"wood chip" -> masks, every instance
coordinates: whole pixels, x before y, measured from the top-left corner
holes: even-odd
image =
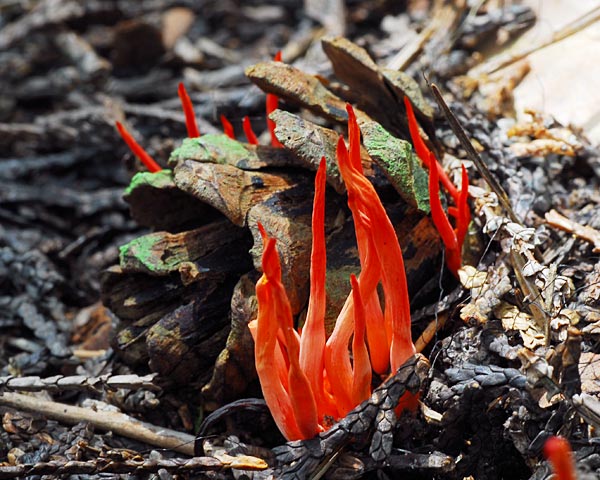
[[[600,253],[600,231],[588,226],[584,226],[565,217],[553,209],[545,214],[545,218],[549,225],[575,235],[593,244],[593,253]]]

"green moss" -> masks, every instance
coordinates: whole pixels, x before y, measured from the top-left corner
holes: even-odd
[[[150,272],[158,274],[168,271],[173,267],[172,262],[157,257],[156,251],[161,249],[155,249],[156,245],[163,241],[162,235],[156,234],[149,234],[134,239],[128,243],[119,247],[119,258],[121,267],[125,269],[128,268],[142,266]],[[179,259],[173,258],[171,259],[176,262]]]
[[[222,163],[235,164],[248,158],[249,154],[243,144],[222,134],[207,134],[197,138],[187,138],[183,140],[182,145],[173,151],[168,161],[177,163],[176,162],[188,159],[213,163]]]
[[[410,204],[427,214],[430,212],[428,185],[428,177],[419,160],[413,152],[411,144],[393,136],[377,123],[371,123],[363,127],[364,139],[364,144],[371,157],[377,161],[401,196]]]
[[[135,174],[125,191],[125,195],[130,195],[133,191],[135,189],[141,186],[148,186],[156,188],[163,188],[171,186],[175,186],[173,179],[173,172],[169,169],[164,169],[156,173],[146,172],[139,172]]]

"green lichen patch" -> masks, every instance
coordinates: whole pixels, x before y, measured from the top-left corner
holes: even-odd
[[[207,134],[197,138],[188,138],[184,139],[181,145],[171,153],[169,163],[175,165],[184,160],[192,160],[209,163],[226,164],[237,166],[246,163],[249,157],[253,155],[243,144],[223,134]]]
[[[420,161],[414,153],[410,143],[393,136],[380,125],[374,122],[360,125],[364,138],[363,142],[369,154],[384,171],[389,180],[406,202],[426,214],[430,212],[428,185],[428,174],[423,168]]]
[[[159,189],[170,187],[175,187],[172,170],[168,169],[164,169],[155,173],[149,172],[139,172],[135,174],[125,191],[125,195],[129,195],[137,188],[141,186],[147,186]]]
[[[174,256],[165,258],[160,254],[163,252],[164,240],[164,236],[161,232],[157,232],[139,237],[134,239],[128,243],[119,247],[119,258],[121,267],[125,270],[146,271],[149,273],[159,275],[172,271],[181,260],[180,258]]]

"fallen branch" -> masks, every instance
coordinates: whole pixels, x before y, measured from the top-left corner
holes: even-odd
[[[88,422],[98,429],[106,431],[111,431],[116,434],[158,447],[178,452],[190,456],[194,456],[194,445],[195,437],[181,432],[139,421],[125,414],[106,411],[100,411],[39,399],[34,397],[16,393],[5,392],[0,397],[0,406],[6,406],[21,411],[35,412],[57,421],[71,425],[83,422]]]

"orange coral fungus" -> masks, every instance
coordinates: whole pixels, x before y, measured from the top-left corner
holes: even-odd
[[[556,436],[551,436],[546,442],[544,446],[544,454],[550,461],[556,476],[557,480],[576,480],[577,476],[572,451],[568,440],[562,437]]]
[[[188,134],[188,137],[193,138],[200,137],[200,133],[197,124],[196,119],[191,100],[183,83],[180,82],[178,86],[178,94],[180,98],[185,116],[186,126]]]
[[[461,191],[457,189],[447,176],[443,168],[420,136],[417,122],[410,102],[406,96],[404,100],[406,108],[410,134],[417,154],[423,163],[429,170],[429,191],[432,219],[443,241],[446,252],[446,262],[451,272],[455,275],[462,264],[462,247],[467,232],[471,217],[468,201],[468,173],[462,164]],[[456,206],[450,207],[447,212],[455,218],[455,228],[453,229],[447,216],[442,207],[439,195],[439,184],[440,180],[453,200]]]
[[[149,171],[153,173],[163,170],[158,164],[137,142],[125,128],[121,123],[117,121],[116,126],[119,133],[130,149],[135,156],[139,158]]]
[[[348,191],[348,203],[353,215],[361,267],[359,278],[352,275],[350,279],[352,289],[337,319],[332,335],[326,340],[324,323],[326,295],[325,290],[326,262],[324,224],[325,162],[323,158],[316,176],[312,223],[313,235],[310,278],[310,295],[305,325],[300,333],[295,331],[289,302],[281,280],[281,267],[275,248],[275,239],[269,238],[259,224],[263,239],[263,275],[257,284],[258,318],[249,325],[255,341],[255,357],[257,370],[265,399],[279,428],[288,439],[308,438],[329,427],[332,419],[339,419],[371,394],[372,373],[385,374],[400,367],[415,351],[411,338],[410,310],[402,254],[394,229],[373,186],[363,174],[360,153],[360,131],[352,108],[348,105],[350,146],[348,151],[342,137],[338,142],[337,157],[339,168]],[[383,286],[384,306],[382,310],[377,290],[379,284]]]

